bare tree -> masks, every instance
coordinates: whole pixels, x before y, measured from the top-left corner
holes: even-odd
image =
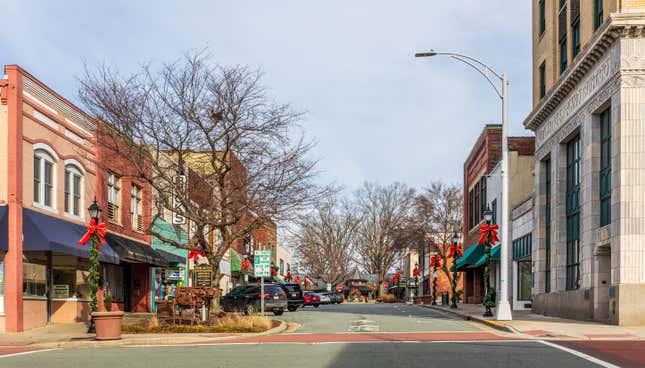
[[[416,199],[416,211],[415,215],[416,223],[425,228],[429,239],[431,248],[429,251],[437,251],[439,255],[443,260],[441,269],[445,274],[452,283],[452,274],[449,269],[447,262],[447,256],[454,232],[460,234],[462,228],[463,220],[463,194],[461,186],[457,185],[450,185],[440,182],[433,182],[430,186],[423,191]]]
[[[177,247],[196,249],[204,253],[213,269],[213,281],[220,280],[219,262],[234,243],[248,238],[255,230],[272,221],[289,220],[327,195],[326,189],[315,185],[316,162],[308,158],[313,143],[305,140],[297,124],[302,115],[286,104],[278,104],[270,98],[261,83],[261,73],[244,67],[228,67],[213,65],[209,57],[202,52],[197,52],[157,69],[145,64],[137,74],[123,76],[105,65],[92,70],[87,70],[81,81],[80,98],[101,124],[102,132],[109,138],[98,142],[126,157],[139,178],[150,184],[156,194],[156,206],[174,211],[187,219],[192,229],[188,245],[168,239],[148,228],[148,232]]]
[[[296,232],[293,237],[293,243],[299,259],[309,276],[330,284],[335,285],[347,279],[354,270],[354,242],[357,229],[360,223],[359,215],[349,202],[332,199],[319,206],[315,211],[300,220]]]
[[[381,286],[389,270],[410,244],[406,242],[406,236],[401,236],[406,226],[410,221],[413,215],[415,200],[415,190],[397,182],[387,186],[382,186],[372,183],[365,183],[361,189],[356,192],[356,202],[362,217],[362,221],[357,233],[357,259],[364,270],[378,276],[379,294],[381,293]]]

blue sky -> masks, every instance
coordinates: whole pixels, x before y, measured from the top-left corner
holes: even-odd
[[[0,33],[0,63],[20,65],[70,100],[77,101],[78,79],[85,64],[106,62],[125,72],[132,72],[143,62],[173,61],[187,51],[207,47],[220,64],[259,66],[265,73],[264,82],[275,98],[307,113],[302,124],[308,136],[318,141],[314,156],[320,159],[321,181],[336,181],[352,190],[366,180],[388,183],[398,180],[420,188],[435,180],[462,182],[463,162],[485,123],[500,121],[500,102],[484,79],[464,65],[447,58],[413,59],[414,52],[431,49],[469,53],[510,76],[510,135],[529,135],[520,124],[531,109],[531,56],[530,1],[505,0],[399,1],[230,1],[67,1],[61,2],[0,0],[4,31]]]

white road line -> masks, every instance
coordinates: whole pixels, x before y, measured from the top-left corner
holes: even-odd
[[[9,357],[13,357],[22,355],[26,355],[31,354],[43,352],[56,350],[60,350],[58,349],[40,349],[42,350],[37,350],[21,352],[17,353],[2,355],[0,355],[0,359]]]
[[[559,345],[557,344],[542,340],[536,340],[543,344],[552,347],[566,352],[584,359],[604,367],[609,368],[621,368],[618,366],[613,364],[591,356],[573,349]]]
[[[389,344],[396,343],[431,343],[435,344],[448,343],[462,343],[466,344],[477,343],[498,343],[517,342],[521,343],[532,342],[536,342],[533,340],[454,340],[431,340],[427,341],[421,340],[391,340],[387,341],[379,340],[374,341],[333,341],[311,342],[233,342],[221,343],[217,342],[209,343],[181,344],[153,345],[132,345],[122,346],[126,348],[166,347],[189,347],[212,346],[248,345],[312,345],[335,344],[381,344],[385,343]]]

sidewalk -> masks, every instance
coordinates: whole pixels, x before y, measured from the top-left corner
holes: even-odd
[[[20,333],[10,334],[0,334],[0,350],[4,348],[20,348],[41,349],[64,348],[73,348],[109,346],[144,345],[156,345],[202,343],[209,343],[217,341],[269,335],[283,332],[288,327],[286,322],[281,321],[280,325],[262,333],[187,333],[165,334],[123,334],[121,340],[101,341],[95,340],[95,334],[87,334],[87,327],[86,323],[54,324]]]
[[[645,326],[618,326],[589,321],[581,321],[547,316],[535,314],[530,311],[513,311],[513,321],[498,321],[493,318],[483,318],[484,307],[479,304],[459,304],[457,309],[452,309],[447,306],[418,305],[420,306],[437,310],[463,318],[485,324],[490,327],[506,332],[510,332],[525,338],[554,339],[610,340],[645,340]]]

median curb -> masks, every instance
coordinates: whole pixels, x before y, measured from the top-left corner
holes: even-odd
[[[497,321],[475,316],[462,312],[458,310],[439,307],[438,306],[417,304],[418,306],[442,312],[458,317],[465,320],[472,321],[483,324],[500,331],[516,334],[521,333],[503,322]]]

